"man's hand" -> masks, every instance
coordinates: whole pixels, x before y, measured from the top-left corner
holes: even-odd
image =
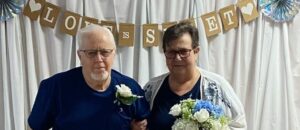
[[[131,126],[132,130],[146,130],[147,126],[147,120],[145,119],[141,121],[138,121],[134,119],[131,123]]]

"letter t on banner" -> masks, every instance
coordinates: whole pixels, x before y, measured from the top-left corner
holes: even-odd
[[[119,26],[119,37],[118,35],[119,45],[122,46],[133,46],[134,42],[135,34],[135,28],[134,24],[124,23],[120,23]]]
[[[160,32],[158,28],[158,24],[144,24],[143,27],[143,43],[144,47],[158,46],[159,42],[159,36]]]
[[[217,34],[221,32],[221,30],[218,19],[217,14],[214,10],[213,12],[208,13],[201,16],[202,21],[204,25],[206,33],[206,36],[209,37]]]
[[[224,8],[220,9],[219,13],[223,24],[224,30],[226,31],[233,28],[238,27],[238,20],[236,10],[234,5],[229,5],[231,6],[228,6]]]

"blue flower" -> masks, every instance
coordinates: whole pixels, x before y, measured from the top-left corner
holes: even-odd
[[[199,111],[202,109],[206,109],[209,113],[210,112],[212,111],[214,107],[212,103],[208,101],[198,100],[196,100],[196,103],[194,108],[194,112]]]
[[[219,106],[215,105],[213,108],[213,110],[211,112],[215,119],[216,118],[217,119],[224,115],[223,109]]]

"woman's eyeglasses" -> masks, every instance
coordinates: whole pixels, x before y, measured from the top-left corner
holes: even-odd
[[[113,51],[113,49],[100,49],[96,50],[78,50],[84,52],[85,55],[89,58],[94,58],[98,55],[98,51],[102,57],[103,55],[103,58],[109,57]]]
[[[174,59],[175,58],[178,53],[180,57],[181,58],[185,58],[190,56],[190,52],[195,49],[181,49],[179,50],[175,50],[165,51],[165,55],[167,59]]]

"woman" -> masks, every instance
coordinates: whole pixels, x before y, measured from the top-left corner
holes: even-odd
[[[167,29],[163,37],[163,49],[166,59],[166,64],[170,72],[152,79],[144,86],[146,98],[150,105],[151,111],[150,117],[148,119],[148,128],[151,130],[170,130],[176,118],[169,114],[170,108],[182,100],[187,98],[208,100],[222,107],[226,116],[232,120],[229,125],[229,128],[234,129],[246,129],[246,123],[244,109],[242,104],[229,83],[225,79],[218,75],[197,67],[196,61],[200,50],[198,44],[199,38],[197,29],[192,26],[188,23],[180,23]]]

